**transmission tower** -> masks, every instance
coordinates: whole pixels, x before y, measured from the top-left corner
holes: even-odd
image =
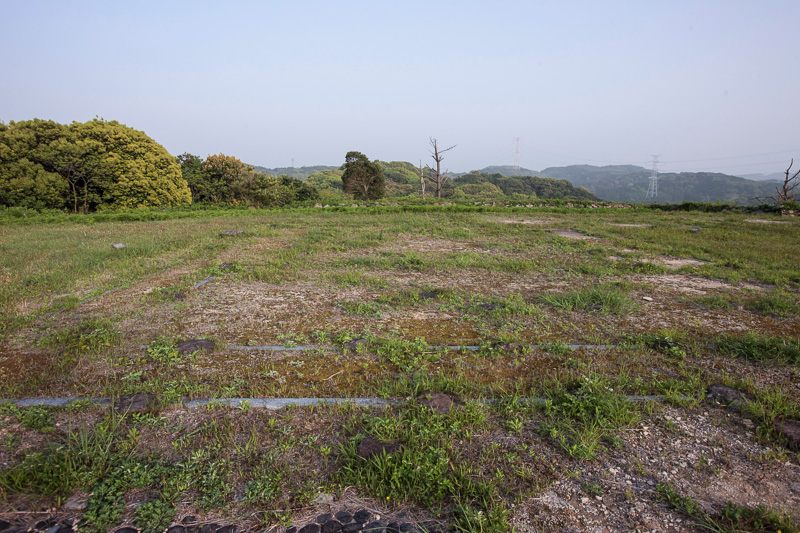
[[[520,171],[520,145],[521,137],[515,137],[514,139],[515,143],[515,147],[513,152],[514,160],[513,169],[514,173],[518,175]]]
[[[658,191],[658,155],[653,155],[652,168],[651,175],[649,179],[649,187],[646,195],[646,199],[651,198],[657,197]]]

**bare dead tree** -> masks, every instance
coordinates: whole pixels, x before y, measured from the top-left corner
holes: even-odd
[[[794,174],[790,176],[791,169],[793,165],[793,158],[792,158],[789,166],[785,172],[785,178],[784,182],[780,188],[776,188],[777,194],[776,203],[783,203],[795,200],[796,194],[795,190],[800,184],[800,168]]]
[[[432,157],[436,163],[436,168],[434,169],[428,166],[428,167],[434,175],[429,178],[435,186],[437,198],[441,198],[443,185],[447,180],[446,176],[441,171],[441,161],[444,159],[442,154],[456,147],[456,144],[445,149],[439,149],[437,138],[429,138],[432,149],[430,152]]]
[[[421,190],[422,194],[422,198],[425,199],[426,189],[425,185],[425,181],[422,164],[422,162],[420,159],[420,164],[419,168],[420,172]]]

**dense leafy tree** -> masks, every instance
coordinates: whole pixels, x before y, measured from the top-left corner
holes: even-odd
[[[181,170],[181,174],[189,187],[193,200],[197,201],[200,195],[200,189],[204,177],[202,173],[202,167],[204,160],[199,156],[186,152],[176,157],[176,160],[180,166]]]
[[[99,119],[67,126],[50,121],[36,120],[15,122],[0,127],[0,204],[44,208],[70,209],[75,212],[106,208],[121,208],[184,204],[190,202],[191,196],[175,159],[162,147],[143,133],[113,121],[109,122]]]
[[[597,201],[598,197],[582,187],[575,187],[567,181],[550,178],[542,178],[530,176],[513,176],[509,177],[498,174],[487,174],[475,171],[457,178],[455,185],[461,190],[463,194],[473,194],[480,188],[470,187],[466,189],[472,193],[462,190],[470,185],[490,184],[500,189],[504,195],[509,196],[517,195],[530,196],[536,196],[544,199],[548,198]],[[494,190],[490,188],[486,188],[487,192]]]
[[[180,167],[167,150],[142,132],[113,121],[97,119],[84,123],[73,123],[70,128],[79,140],[97,142],[104,166],[103,175],[97,179],[102,180],[102,206],[114,208],[135,208],[151,206],[162,206],[179,205],[191,203],[190,190],[181,175]]]
[[[356,151],[351,151],[346,154],[345,164],[343,166],[342,182],[345,193],[353,195],[355,199],[366,200],[373,200],[383,198],[385,190],[385,183],[382,169],[379,163],[370,161],[364,154]]]

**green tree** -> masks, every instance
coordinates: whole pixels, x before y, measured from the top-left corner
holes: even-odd
[[[355,151],[351,151],[346,154],[345,164],[343,166],[342,182],[345,193],[353,195],[355,199],[364,200],[370,200],[379,199],[384,196],[385,188],[384,176],[379,162],[370,162],[368,158],[362,153]]]
[[[200,192],[204,182],[204,177],[202,171],[202,167],[204,160],[200,157],[187,152],[176,157],[176,160],[180,166],[181,170],[181,174],[189,187],[193,201],[199,201],[200,197]]]
[[[209,155],[202,165],[202,171],[203,177],[199,199],[215,203],[229,203],[236,201],[236,192],[233,184],[243,179],[248,179],[254,173],[253,168],[247,165],[235,157],[220,153],[216,155]]]
[[[135,208],[153,206],[166,206],[187,204],[191,203],[190,189],[181,174],[180,166],[167,150],[142,132],[113,121],[96,119],[83,123],[74,123],[69,127],[75,134],[78,141],[97,141],[103,161],[103,171],[101,176],[94,178],[102,194],[100,207],[117,208]]]

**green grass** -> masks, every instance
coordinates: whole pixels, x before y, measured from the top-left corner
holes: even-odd
[[[628,297],[626,291],[619,287],[611,285],[601,285],[603,286],[556,294],[545,294],[540,296],[541,301],[563,312],[580,311],[621,316],[632,312],[635,308],[633,301]]]
[[[545,419],[539,427],[540,433],[552,439],[569,455],[579,459],[593,459],[603,448],[602,443],[604,439],[614,436],[619,428],[629,426],[638,420],[638,414],[629,401],[620,394],[613,392],[610,381],[599,376],[583,376],[577,384],[567,388],[558,388],[547,391],[548,402],[543,407]]]
[[[800,342],[795,339],[766,336],[761,336],[752,332],[743,336],[723,335],[714,339],[717,351],[723,355],[730,356],[760,363],[779,365],[800,365]]]
[[[691,518],[694,524],[703,530],[718,533],[733,533],[750,532],[755,533],[784,531],[788,533],[796,531],[800,528],[800,524],[796,524],[788,514],[783,514],[767,508],[765,506],[749,507],[740,506],[729,501],[720,512],[714,513],[707,512],[696,502],[690,498],[680,495],[674,487],[666,484],[659,484],[657,488],[658,497]]]

